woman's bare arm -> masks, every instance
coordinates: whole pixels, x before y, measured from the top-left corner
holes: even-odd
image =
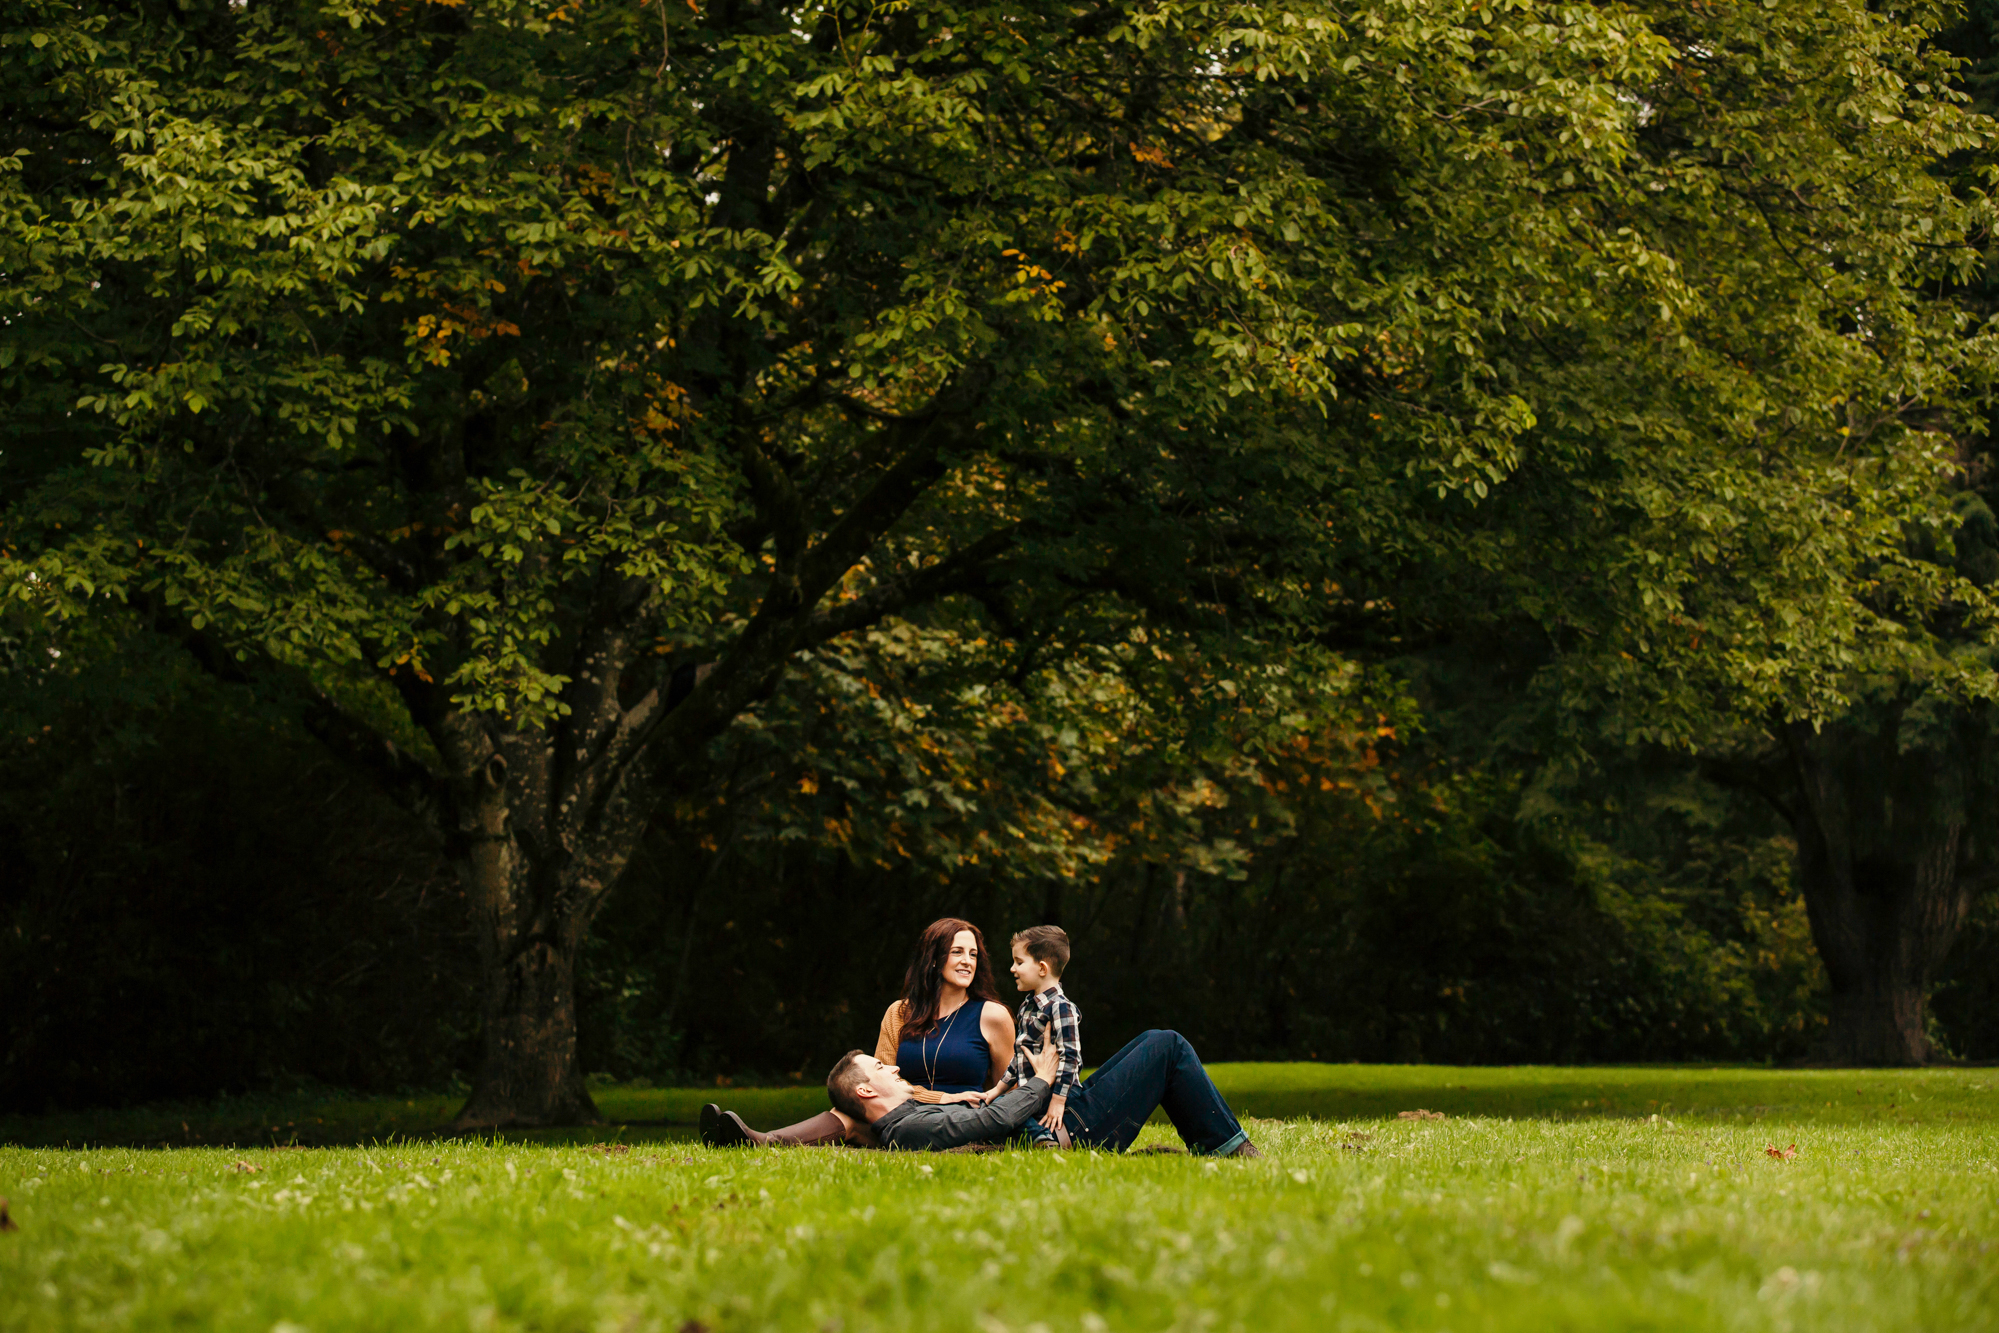
[[[981,1029],[989,1047],[992,1065],[986,1088],[990,1089],[998,1085],[1011,1061],[1016,1037],[1016,1030],[1013,1016],[1003,1005],[987,1001],[981,1015]]]

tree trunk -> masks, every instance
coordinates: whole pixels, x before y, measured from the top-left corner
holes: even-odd
[[[1953,868],[1936,863],[1955,851],[1956,837],[1941,838],[1921,856],[1839,861],[1822,850],[1827,840],[1822,828],[1799,829],[1801,881],[1815,944],[1831,981],[1833,1014],[1820,1055],[1836,1063],[1866,1066],[1922,1064],[1930,1055],[1924,1017],[1931,974],[1947,953],[1951,930],[1939,947],[1922,925],[1924,919],[1947,913],[1957,892]]]
[[[1962,788],[1970,776],[1956,770],[1962,757],[1950,750],[1901,748],[1893,721],[1874,736],[1840,724],[1815,732],[1799,723],[1785,729],[1803,797],[1794,812],[1800,879],[1815,944],[1831,980],[1833,1014],[1821,1055],[1841,1065],[1921,1065],[1930,1055],[1924,1014],[1933,974],[1945,959],[1967,914],[1972,894]]]
[[[1836,1064],[1858,1066],[1907,1066],[1922,1064],[1930,1054],[1924,1019],[1927,985],[1916,983],[1886,967],[1877,967],[1874,975],[1834,983],[1832,1018],[1822,1055]]]
[[[587,1125],[599,1119],[576,1058],[576,958],[588,933],[592,904],[575,883],[564,883],[566,864],[531,855],[518,837],[504,779],[488,784],[472,802],[472,825],[459,840],[458,872],[464,880],[480,948],[480,1061],[471,1094],[453,1129],[501,1129],[510,1125]],[[489,770],[504,774],[505,763],[493,763]]]
[[[574,974],[580,932],[564,932],[569,938],[537,938],[500,955],[496,931],[481,931],[485,949],[482,1001],[482,1051],[474,1091],[454,1124],[455,1129],[487,1129],[521,1125],[588,1124],[600,1119],[576,1060],[577,1037]]]
[[[579,785],[557,765],[560,731],[509,731],[482,719],[460,716],[441,729],[441,749],[456,774],[448,789],[449,849],[472,906],[481,964],[481,1050],[472,1093],[453,1125],[458,1130],[593,1123],[600,1120],[577,1060],[576,963],[593,918],[645,829],[643,817],[618,800],[609,816],[585,822],[571,817],[581,800]]]

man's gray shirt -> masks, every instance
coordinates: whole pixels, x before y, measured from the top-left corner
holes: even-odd
[[[1016,1132],[1045,1107],[1050,1084],[1037,1077],[984,1105],[968,1103],[930,1104],[908,1101],[887,1112],[873,1127],[882,1148],[901,1150],[940,1150],[1007,1137]]]

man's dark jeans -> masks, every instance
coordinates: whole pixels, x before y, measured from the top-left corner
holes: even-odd
[[[1206,1073],[1192,1046],[1177,1031],[1150,1030],[1133,1039],[1094,1072],[1067,1102],[1063,1122],[1078,1145],[1126,1151],[1154,1109],[1163,1109],[1193,1153],[1221,1155],[1231,1153],[1248,1138]]]

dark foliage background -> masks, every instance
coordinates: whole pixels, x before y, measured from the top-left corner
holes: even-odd
[[[35,708],[25,713],[8,698],[5,761],[0,767],[0,1012],[7,1014],[0,1054],[0,1103],[18,1111],[196,1096],[309,1080],[373,1089],[444,1083],[464,1063],[473,1008],[463,900],[404,814],[330,763],[308,739],[249,694],[183,674],[141,636],[100,646],[101,659],[78,674],[32,675]],[[23,686],[18,654],[47,650],[13,641],[15,687]]]
[[[1469,806],[1419,821],[1330,810],[1240,881],[1141,863],[1113,866],[1097,883],[1048,888],[959,877],[951,884],[867,871],[814,848],[757,856],[734,852],[702,894],[677,893],[639,867],[586,955],[585,1066],[622,1076],[815,1077],[843,1048],[869,1044],[919,928],[945,912],[979,921],[995,951],[1013,929],[1052,918],[1070,931],[1076,952],[1065,985],[1085,1012],[1086,1059],[1100,1059],[1149,1026],[1179,1028],[1211,1059],[1518,1062],[1800,1058],[1822,1021],[1822,986],[1781,837],[1702,826],[1692,830],[1677,884],[1663,884],[1567,828],[1520,817],[1518,791],[1461,792]],[[674,853],[660,847],[648,864],[671,864]]]
[[[1558,784],[1544,772],[1457,777],[1442,749],[1417,745],[1395,758],[1397,800],[1376,810],[1342,792],[1302,804],[1300,821],[1238,880],[1133,858],[1066,884],[986,868],[952,876],[869,864],[813,840],[731,838],[696,819],[647,845],[587,951],[581,989],[584,1068],[626,1080],[813,1080],[840,1050],[869,1043],[919,927],[944,912],[979,920],[996,950],[1015,927],[1057,919],[1077,943],[1069,984],[1085,1011],[1087,1055],[1098,1060],[1146,1026],[1179,1027],[1211,1058],[1497,1062],[1800,1058],[1822,1020],[1823,985],[1790,881],[1790,845],[1769,817],[1668,758]],[[95,664],[62,674],[23,671],[21,654],[47,651],[15,640],[0,792],[0,1104],[13,1111],[114,1104],[312,1082],[372,1091],[453,1085],[470,1068],[473,965],[462,896],[413,820],[328,763],[297,728],[246,691],[194,676],[134,638],[107,645]],[[1934,1005],[1937,1036],[1961,1059],[1999,1056],[1993,989],[1999,925],[1989,902],[1960,945]]]

